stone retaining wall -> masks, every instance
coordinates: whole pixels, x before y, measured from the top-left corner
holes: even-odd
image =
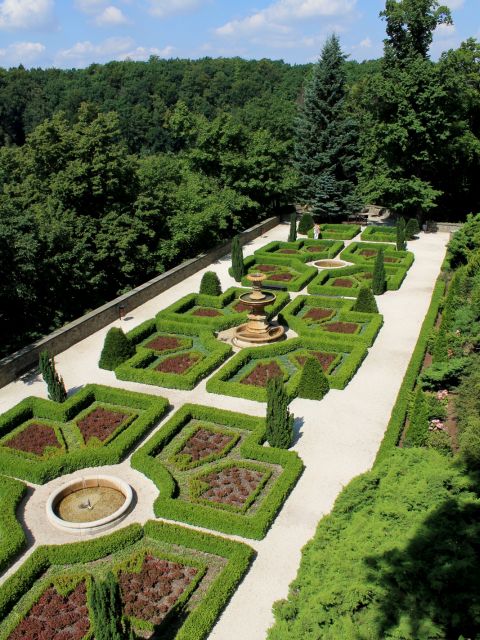
[[[0,387],[4,386],[37,365],[40,352],[46,350],[53,356],[63,351],[109,324],[115,321],[119,316],[119,307],[123,306],[127,312],[141,305],[210,264],[229,253],[231,245],[229,241],[207,252],[185,262],[143,284],[129,292],[84,315],[43,338],[0,360]],[[243,245],[256,238],[279,224],[280,218],[276,215],[241,233],[240,240]]]

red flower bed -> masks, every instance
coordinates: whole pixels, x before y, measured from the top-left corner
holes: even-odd
[[[322,249],[321,247],[311,246],[307,247],[304,247],[304,250],[311,253],[317,253],[321,251]]]
[[[307,319],[311,319],[315,321],[322,320],[331,316],[333,312],[331,309],[319,308],[311,308],[303,317]]]
[[[200,356],[187,353],[169,357],[164,360],[155,367],[156,370],[162,372],[180,374],[184,373],[192,367],[200,358]]]
[[[161,623],[172,608],[198,572],[196,568],[146,555],[140,573],[128,573],[123,571],[119,572],[119,586],[125,615],[149,622],[156,625]]]
[[[48,588],[30,610],[27,615],[19,624],[9,636],[7,640],[82,640],[88,631],[90,626],[86,597],[86,582],[82,582],[66,597],[60,595],[53,586]]]
[[[350,280],[339,278],[338,278],[333,281],[333,285],[335,286],[348,288],[352,288],[354,283]]]
[[[217,503],[231,505],[241,508],[245,503],[250,495],[255,491],[262,479],[264,474],[260,472],[241,467],[230,467],[217,472],[213,472],[205,476],[202,476],[201,480],[209,485],[209,488],[203,493],[201,497]]]
[[[197,308],[192,314],[193,316],[204,317],[217,317],[223,315],[219,310],[211,308]]]
[[[276,266],[272,265],[261,264],[255,266],[254,270],[262,272],[271,272],[276,270],[277,268]]]
[[[289,249],[282,249],[278,250],[278,253],[287,254],[297,254],[298,252],[297,250]]]
[[[234,310],[239,313],[245,312],[250,310],[250,306],[245,303],[240,301],[241,302],[237,302],[233,307]]]
[[[146,344],[146,347],[155,351],[162,351],[176,349],[180,348],[182,344],[180,340],[177,338],[169,336],[159,336]]]
[[[36,423],[32,423],[9,440],[3,443],[3,446],[37,455],[41,457],[47,447],[51,447],[60,448],[60,444],[53,428],[47,425]]]
[[[352,334],[356,332],[359,326],[358,324],[349,322],[336,322],[332,323],[324,324],[323,326],[326,331],[347,334]]]
[[[180,452],[182,454],[189,455],[192,461],[197,461],[211,455],[220,453],[232,440],[232,436],[220,433],[217,433],[200,427],[188,440]]]
[[[365,250],[360,251],[360,255],[364,256],[368,258],[371,257],[376,256],[378,252],[375,250],[363,249]]]
[[[258,363],[250,373],[241,380],[241,383],[261,387],[266,387],[268,380],[274,377],[282,376],[283,373],[279,366],[275,361],[273,361],[266,363]]]
[[[283,272],[284,273],[281,273],[275,274],[269,277],[270,280],[275,281],[289,281],[293,279],[294,277],[292,274]]]
[[[92,438],[95,437],[104,442],[124,421],[128,416],[125,414],[108,410],[101,407],[97,407],[83,418],[77,422],[79,428],[86,443]]]
[[[315,351],[310,351],[308,355],[314,357],[318,360],[322,367],[324,371],[327,371],[334,360],[335,360],[336,356],[335,354],[321,352]],[[308,356],[304,355],[296,356],[298,364],[303,367],[306,361]]]
[[[384,257],[384,262],[387,263],[396,263],[400,261],[396,258],[392,257]]]

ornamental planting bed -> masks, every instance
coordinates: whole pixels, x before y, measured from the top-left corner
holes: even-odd
[[[347,240],[350,240],[360,233],[361,229],[361,226],[356,224],[345,224],[325,223],[320,225],[320,233],[322,239]],[[313,238],[313,227],[308,233],[308,238]]]
[[[305,263],[316,260],[333,258],[343,249],[344,245],[343,241],[333,240],[305,240],[301,239],[294,242],[271,242],[255,251],[254,255],[260,260],[281,264],[288,264],[292,258]]]
[[[55,431],[54,427],[38,422],[30,422],[24,429],[20,431],[13,437],[4,441],[3,446],[19,451],[33,454],[36,456],[42,457],[49,448],[59,449],[62,448]]]
[[[269,380],[275,377],[283,377],[284,373],[278,364],[274,361],[257,364],[251,372],[239,381],[243,384],[261,387],[266,387]]]
[[[206,484],[208,488],[202,492],[200,497],[204,500],[234,507],[240,509],[244,507],[248,500],[258,489],[264,478],[265,474],[260,471],[237,466],[233,466],[219,471],[213,471],[201,477],[201,481]]]
[[[155,370],[164,373],[183,374],[190,370],[196,363],[203,358],[200,354],[188,353],[174,356],[170,356],[166,358],[161,362],[155,366]]]
[[[246,276],[248,274],[262,272],[266,277],[261,286],[267,287],[271,286],[276,289],[284,289],[290,291],[299,291],[307,285],[318,272],[315,267],[309,266],[300,260],[288,255],[280,256],[271,256],[268,254],[255,254],[244,259],[244,265],[246,274],[242,279],[242,284],[251,288],[251,284]],[[310,259],[314,259],[312,254],[310,254]],[[277,301],[280,295],[278,294]],[[230,268],[230,275],[232,275]]]
[[[321,365],[325,374],[331,370],[332,365],[338,357],[337,354],[327,353],[319,351],[311,351],[304,355],[296,355],[294,356],[299,365],[303,367],[308,357],[314,357]]]
[[[384,263],[387,265],[400,267],[403,269],[408,270],[413,263],[414,259],[413,253],[406,251],[397,251],[395,245],[389,244],[370,243],[360,242],[353,242],[340,254],[340,258],[345,261],[359,265],[373,265],[380,249],[383,249],[384,257]]]
[[[225,433],[217,432],[205,427],[199,427],[187,440],[184,445],[179,451],[179,455],[190,462],[194,462],[205,461],[206,458],[211,459],[220,455],[234,440],[234,436]]]
[[[104,442],[111,437],[116,430],[132,415],[108,410],[103,407],[97,407],[76,423],[87,445],[92,438],[96,438],[102,442]]]
[[[363,257],[363,262],[339,269],[327,269],[320,271],[316,277],[308,284],[308,293],[315,295],[330,296],[340,296],[357,297],[361,286],[370,283],[373,276],[374,258],[367,262]],[[413,254],[408,254],[412,256],[412,262],[408,258],[404,264],[385,264],[386,282],[387,290],[395,290],[399,289],[413,260]],[[341,255],[342,259],[354,262],[352,256],[346,256],[344,251]]]

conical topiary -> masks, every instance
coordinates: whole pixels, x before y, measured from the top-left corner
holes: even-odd
[[[289,231],[288,242],[295,242],[297,238],[297,217],[296,213],[292,213],[290,217],[290,229]]]
[[[298,233],[302,234],[307,235],[310,230],[314,225],[314,221],[312,215],[308,213],[304,213],[301,217],[298,227]]]
[[[266,437],[268,442],[271,446],[280,448],[287,449],[292,445],[293,439],[293,428],[294,418],[288,408],[288,398],[281,377],[274,377],[269,380],[267,384],[267,403],[266,426]]]
[[[241,282],[242,278],[245,274],[245,269],[243,259],[243,253],[239,238],[238,236],[235,236],[232,241],[231,249],[232,271],[232,276],[237,282]]]
[[[384,263],[384,254],[383,249],[380,249],[377,254],[375,262],[373,271],[372,286],[372,290],[375,295],[381,295],[385,292],[386,288],[386,277]]]
[[[108,332],[105,339],[104,346],[102,350],[99,362],[99,367],[108,370],[113,370],[122,363],[135,354],[135,348],[121,328],[113,327]]]
[[[412,218],[408,220],[408,221],[405,228],[405,236],[407,240],[412,240],[419,233],[420,229],[419,224],[416,218]]]
[[[404,446],[417,447],[425,446],[428,438],[429,420],[429,409],[426,397],[421,387],[418,387],[411,407],[409,413],[409,418],[410,422],[404,440]]]
[[[51,359],[46,351],[40,353],[39,360],[39,368],[43,378],[47,385],[48,393],[48,397],[52,400],[58,402],[63,402],[67,399],[67,394],[63,380],[56,371],[55,365],[53,357]]]
[[[378,313],[378,307],[374,296],[371,288],[367,286],[361,286],[357,299],[352,307],[352,311],[355,311],[367,313]]]
[[[216,273],[212,271],[206,271],[202,277],[200,288],[200,294],[208,295],[217,296],[221,295],[222,291],[220,281]]]
[[[299,384],[298,395],[301,398],[315,400],[321,400],[330,389],[330,385],[321,365],[317,358],[313,357],[308,357],[304,364]]]

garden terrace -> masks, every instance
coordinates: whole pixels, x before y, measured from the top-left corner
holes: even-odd
[[[300,335],[313,337],[328,333],[334,335],[351,335],[364,342],[369,346],[373,343],[384,321],[380,314],[365,313],[350,311],[355,301],[324,297],[300,295],[290,302],[280,313],[279,320]]]
[[[302,290],[314,277],[319,271],[314,267],[308,266],[298,260],[292,259],[264,258],[257,256],[250,256],[244,260],[245,269],[247,273],[261,272],[267,278],[262,282],[262,286],[272,286],[294,292]],[[246,286],[251,284],[245,276],[242,280],[242,284]],[[278,263],[279,259],[283,264]]]
[[[0,417],[0,467],[4,473],[39,484],[66,473],[86,467],[118,463],[144,434],[159,422],[168,409],[168,401],[163,398],[97,385],[88,385],[62,404],[35,397],[28,397]]]
[[[278,263],[288,265],[291,259],[299,260],[304,263],[322,259],[329,259],[334,257],[343,249],[344,245],[343,241],[327,240],[298,240],[295,242],[271,242],[255,251],[255,255],[260,258],[268,261],[275,262],[279,259]]]
[[[365,228],[361,235],[361,240],[372,242],[385,242],[396,243],[396,226],[376,226],[372,225]]]
[[[384,265],[399,266],[409,269],[413,263],[414,259],[413,253],[406,251],[397,251],[395,247],[390,244],[381,244],[358,242],[353,242],[340,254],[340,259],[360,265],[363,264],[373,265],[380,249],[384,249]]]
[[[326,269],[321,271],[308,285],[308,293],[329,296],[336,296],[357,297],[361,286],[371,284],[373,276],[373,265],[354,265],[339,269]],[[394,266],[386,264],[385,267],[387,290],[395,290],[399,289],[407,273],[407,269],[400,265]]]
[[[164,387],[189,390],[216,368],[232,353],[231,346],[217,340],[211,330],[204,326],[191,326],[184,323],[167,321],[159,314],[156,320],[147,321],[126,335],[136,346],[136,354],[115,369],[115,374],[118,379],[131,381]]]
[[[343,224],[325,223],[320,225],[320,234],[322,239],[343,240],[351,240],[361,232],[361,226],[356,224]],[[313,227],[308,233],[308,238],[313,238]]]
[[[51,640],[80,640],[90,636],[94,623],[88,596],[92,579],[104,579],[110,570],[118,581],[123,612],[135,630],[150,637],[154,631],[177,640],[201,640],[205,638],[223,607],[248,567],[253,551],[243,544],[173,525],[148,521],[144,527],[134,525],[93,541],[38,548],[19,570],[0,587],[0,640],[30,640],[44,638]]]
[[[183,297],[157,314],[157,324],[166,320],[204,327],[213,331],[219,331],[243,324],[247,321],[248,309],[239,299],[240,294],[247,293],[250,289],[232,287],[219,296],[211,296],[193,293]],[[289,301],[288,293],[280,292],[273,305],[269,305],[265,308],[266,314],[269,319],[277,315],[280,309]],[[246,281],[249,286],[252,283]]]
[[[263,446],[265,438],[265,423],[264,419],[198,405],[185,405],[132,456],[132,466],[150,478],[159,489],[159,496],[153,505],[156,516],[250,538],[262,538],[301,473],[303,465],[296,453]]]
[[[238,353],[208,380],[206,388],[209,392],[240,397],[261,402],[266,402],[266,385],[268,378],[277,375],[281,376],[285,383],[288,396],[293,399],[296,395],[306,355],[317,357],[323,363],[331,388],[343,389],[355,374],[367,353],[367,344],[351,335],[324,332],[313,337],[302,337],[263,347],[247,348]]]

